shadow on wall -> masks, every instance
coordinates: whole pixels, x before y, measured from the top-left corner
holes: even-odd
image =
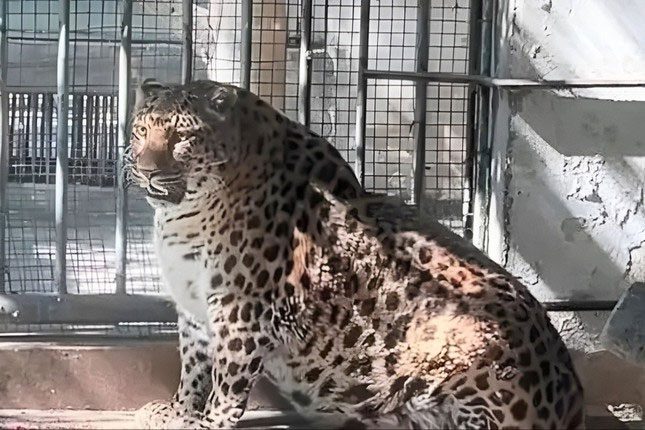
[[[512,248],[509,252],[508,264],[513,272],[526,276],[529,284],[546,286],[549,292],[537,291],[538,296],[606,299],[617,298],[627,285],[643,276],[643,268],[633,265],[645,240],[645,214],[643,210],[643,172],[637,163],[629,163],[625,158],[645,155],[640,121],[645,103],[563,98],[551,93],[539,93],[513,96],[515,114],[511,120],[511,139],[509,149],[512,161],[509,195],[508,232]]]
[[[640,101],[616,101],[609,98],[638,99],[637,90],[631,97],[624,92],[604,89],[580,92],[520,91],[509,94],[509,119],[508,164],[501,169],[507,174],[503,232],[506,248],[503,262],[511,272],[522,277],[540,299],[615,299],[632,283],[645,279],[645,211],[643,207],[643,190],[645,178],[645,125],[643,118],[645,103]],[[605,17],[594,12],[600,3],[594,0],[596,8],[578,9],[556,4],[547,8],[526,4],[513,11],[512,16],[506,13],[499,25],[503,40],[501,55],[510,67],[510,76],[555,79],[575,77],[593,79],[601,77],[620,79],[637,79],[630,71],[644,56],[607,65],[603,63],[604,54],[600,53],[592,58],[585,54],[586,66],[579,64],[581,57],[564,55],[568,50],[582,48],[600,37],[594,26],[606,23],[613,33],[608,38],[625,38],[627,29],[612,25],[619,16]],[[590,13],[594,20],[578,27],[573,25]],[[601,41],[592,50],[595,54],[607,41]],[[634,14],[639,17],[642,8],[634,5]],[[581,94],[596,95],[603,98],[577,97]],[[600,8],[606,13],[615,14],[620,12]],[[626,17],[622,8],[620,20]]]

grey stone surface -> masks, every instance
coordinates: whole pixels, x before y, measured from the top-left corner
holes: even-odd
[[[602,342],[609,349],[623,358],[645,365],[645,283],[639,282],[632,285],[622,296],[614,310],[612,312],[604,328],[602,335]]]

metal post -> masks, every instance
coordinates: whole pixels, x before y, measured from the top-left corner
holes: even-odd
[[[131,81],[130,77],[131,61],[132,10],[132,0],[123,0],[123,11],[121,27],[121,40],[119,54],[118,121],[117,170],[116,175],[116,214],[115,249],[116,268],[115,272],[116,294],[126,294],[127,231],[127,194],[125,186],[125,176],[123,170],[123,161],[125,149],[129,140],[129,123],[130,93]]]
[[[365,187],[365,143],[366,121],[367,80],[364,72],[367,68],[368,64],[370,0],[361,0],[360,26],[359,41],[359,60],[356,111],[356,128],[355,135],[356,149],[355,172],[362,186]]]
[[[311,39],[312,11],[313,5],[312,0],[303,0],[302,5],[302,16],[300,38],[299,78],[298,95],[298,121],[308,127],[310,124],[310,101],[311,62],[312,60],[310,47]]]
[[[250,89],[251,73],[252,45],[252,28],[253,8],[253,4],[252,0],[242,0],[241,23],[242,30],[241,37],[241,42],[240,63],[241,71],[240,84],[242,88]]]
[[[421,208],[422,201],[425,190],[425,168],[426,162],[425,153],[427,102],[427,82],[417,82],[415,85],[415,110],[414,114],[416,127],[414,135],[415,147],[414,177],[413,204]],[[428,72],[429,38],[429,25],[430,1],[418,1],[417,20],[416,59],[416,71],[421,73]]]
[[[57,95],[58,99],[57,114],[57,145],[55,195],[56,257],[55,276],[59,294],[67,294],[66,275],[67,213],[68,151],[68,90],[69,60],[68,56],[69,40],[69,0],[59,0],[59,8],[58,12],[59,22],[58,56],[57,63]]]
[[[478,107],[478,99],[481,88],[471,82],[468,86],[468,99],[466,135],[466,157],[465,161],[466,177],[466,189],[469,194],[468,198],[464,198],[465,204],[464,235],[468,240],[473,240],[473,220],[475,209],[475,200],[474,195],[477,171],[476,165],[474,162],[477,152],[477,148],[476,139],[478,127],[477,119]],[[470,0],[469,48],[468,53],[469,57],[468,70],[469,75],[480,75],[481,26],[482,8],[482,0]],[[482,240],[478,239],[480,246]]]
[[[182,78],[182,82],[184,85],[192,81],[193,51],[193,0],[183,0],[182,22],[183,36]],[[129,58],[130,44],[130,36],[128,36],[128,56]],[[122,43],[121,48],[123,51],[123,47],[125,35],[122,33]],[[124,27],[125,25],[125,14],[124,16]],[[131,4],[130,6],[130,13],[131,11]],[[131,23],[131,17],[129,19]],[[129,30],[130,25],[128,25]]]
[[[6,262],[6,238],[5,234],[6,224],[8,214],[6,202],[6,197],[7,179],[9,167],[8,162],[9,147],[8,134],[9,136],[8,123],[9,113],[7,85],[8,67],[8,51],[7,30],[8,0],[0,0],[0,293],[5,293],[5,279],[8,268]]]
[[[492,89],[485,86],[479,86],[475,103],[478,108],[477,117],[474,122],[476,125],[473,129],[473,152],[471,158],[475,164],[472,169],[473,181],[472,211],[473,215],[472,226],[473,237],[472,238],[474,245],[481,249],[486,250],[487,246],[487,239],[490,197],[491,188],[490,184],[491,160],[491,151],[489,135],[489,129],[491,94]],[[472,55],[478,55],[477,61],[477,71],[479,75],[491,76],[491,38],[493,21],[492,0],[486,0],[479,7],[480,20],[479,31],[473,34],[481,39],[478,48]],[[479,0],[473,0],[473,3],[479,3]]]

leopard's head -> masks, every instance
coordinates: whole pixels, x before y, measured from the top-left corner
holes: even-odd
[[[183,200],[197,197],[205,191],[220,186],[217,173],[223,165],[239,162],[240,126],[238,117],[235,113],[238,88],[210,81],[197,81],[187,85],[165,85],[147,78],[138,90],[132,121],[132,130],[129,148],[126,150],[125,165],[130,178],[145,190],[149,202],[156,207],[180,204]]]

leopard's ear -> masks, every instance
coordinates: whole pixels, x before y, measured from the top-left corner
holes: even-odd
[[[216,113],[223,118],[227,117],[237,102],[238,97],[236,89],[232,86],[220,85],[212,87],[208,100],[209,107]]]
[[[153,78],[147,78],[139,85],[136,91],[135,102],[135,110],[143,106],[147,99],[154,96],[161,91],[167,90],[169,88],[160,82]]]

